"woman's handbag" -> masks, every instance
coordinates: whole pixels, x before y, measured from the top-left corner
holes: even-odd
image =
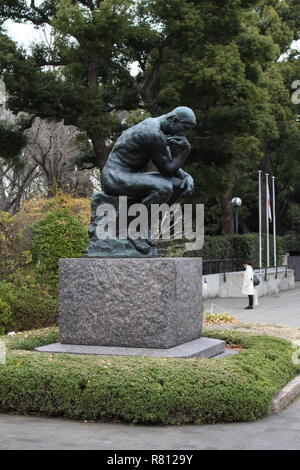
[[[253,276],[253,284],[254,286],[258,286],[260,284],[260,280],[256,275],[255,273]]]

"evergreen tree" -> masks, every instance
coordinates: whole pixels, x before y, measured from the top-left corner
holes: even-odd
[[[0,16],[3,21],[8,18],[18,22],[30,22],[38,27],[47,24],[51,26],[54,39],[52,48],[42,43],[35,45],[30,53],[19,48],[4,35],[0,36],[0,69],[10,94],[8,106],[16,112],[22,110],[39,117],[71,124],[84,131],[93,148],[89,155],[90,161],[103,168],[111,143],[122,129],[118,115],[119,111],[141,109],[153,115],[158,115],[178,105],[192,106],[198,118],[198,124],[191,137],[193,150],[188,162],[196,183],[195,201],[207,203],[209,221],[224,234],[233,232],[233,217],[230,202],[233,195],[255,194],[255,177],[259,168],[281,174],[279,185],[284,184],[283,173],[289,184],[296,172],[299,128],[295,109],[290,102],[290,78],[298,79],[296,59],[289,56],[283,61],[282,54],[287,54],[292,41],[299,38],[299,0],[138,0],[45,0],[37,7],[34,1],[8,0],[0,3]],[[244,207],[244,215],[250,228],[255,229],[251,210]],[[134,77],[131,69],[134,63],[138,72]],[[234,194],[240,187],[244,194]],[[250,196],[254,208],[256,201]]]

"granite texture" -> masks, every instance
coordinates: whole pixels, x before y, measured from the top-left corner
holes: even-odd
[[[146,240],[140,240],[136,241],[129,238],[125,239],[118,238],[119,235],[117,230],[116,237],[112,238],[102,239],[97,236],[97,226],[103,218],[105,216],[98,215],[97,211],[98,207],[104,204],[109,204],[113,206],[116,212],[116,228],[118,231],[119,223],[119,197],[112,196],[102,192],[95,192],[92,197],[91,204],[91,222],[88,230],[89,238],[89,244],[85,254],[86,257],[90,258],[109,257],[109,258],[116,257],[153,257],[157,256],[157,251],[155,247],[155,243],[152,239],[150,247]],[[127,209],[129,209],[131,205],[142,202],[139,199],[127,198]],[[134,218],[129,216],[128,217],[128,226]]]
[[[201,336],[202,318],[202,260],[198,258],[94,258],[60,259],[60,292],[59,297],[60,319],[60,343],[73,344],[144,348],[170,348],[197,339]]]
[[[202,337],[199,339],[195,340],[167,349],[141,348],[118,347],[100,346],[73,345],[69,344],[54,343],[49,345],[36,348],[36,350],[40,352],[73,354],[94,355],[144,356],[151,357],[189,358],[211,358],[226,357],[226,354],[224,354],[225,342],[221,340]]]

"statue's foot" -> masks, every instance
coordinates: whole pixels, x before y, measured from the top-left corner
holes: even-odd
[[[146,241],[147,244],[151,247],[155,247],[156,245],[156,241],[150,238],[149,237]]]
[[[129,239],[132,244],[135,248],[135,249],[143,254],[149,254],[150,250],[150,246],[147,244],[145,240],[139,239]]]

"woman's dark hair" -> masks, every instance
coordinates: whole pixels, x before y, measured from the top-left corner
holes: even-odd
[[[246,264],[251,266],[252,268],[253,266],[253,265],[252,261],[248,260],[245,260],[243,263],[244,266]]]

